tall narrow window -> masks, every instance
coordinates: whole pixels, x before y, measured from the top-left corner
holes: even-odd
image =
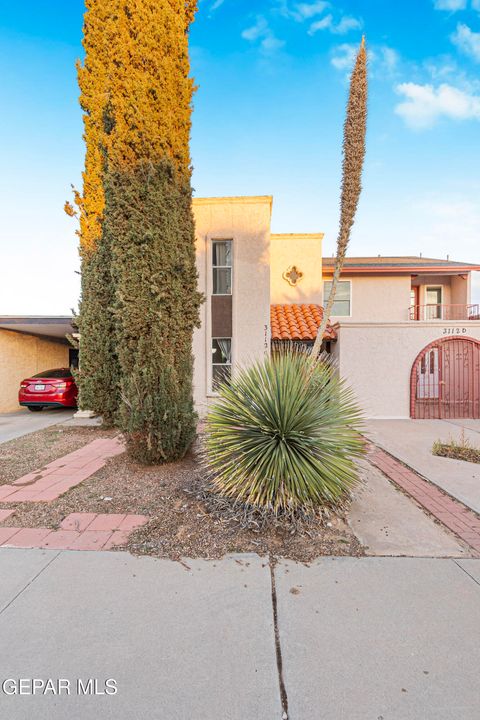
[[[216,240],[212,242],[212,259],[213,281],[213,295],[232,295],[232,240]]]
[[[345,316],[349,317],[351,314],[351,285],[350,281],[338,281],[334,302],[332,307],[331,314],[333,316]],[[332,281],[324,281],[324,307],[326,307],[332,288]]]
[[[212,338],[212,389],[215,391],[222,382],[229,382],[231,375],[231,338]]]

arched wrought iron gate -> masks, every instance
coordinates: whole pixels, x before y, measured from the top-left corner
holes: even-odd
[[[418,419],[439,419],[480,418],[480,341],[470,338],[460,337],[438,339],[429,344],[417,357],[412,368],[411,379],[411,417]]]

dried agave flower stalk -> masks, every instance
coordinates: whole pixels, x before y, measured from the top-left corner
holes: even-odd
[[[361,191],[361,178],[365,154],[365,145],[367,114],[367,54],[364,37],[362,39],[350,81],[350,89],[344,128],[343,151],[343,171],[341,191],[340,222],[334,271],[331,292],[323,316],[312,351],[312,357],[317,357],[320,352],[323,338],[333,305],[337,287],[349,242],[351,229],[353,225]]]

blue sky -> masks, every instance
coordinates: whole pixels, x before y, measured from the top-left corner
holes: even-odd
[[[195,195],[274,194],[272,229],[277,232],[325,231],[325,255],[334,252],[338,218],[342,127],[352,56],[365,32],[370,53],[369,125],[363,195],[351,242],[350,254],[422,254],[480,263],[480,0],[346,0],[342,2],[272,0],[202,0],[191,34],[192,71],[199,86],[195,99],[192,140]],[[0,0],[0,154],[3,166],[1,177],[1,251],[0,313],[66,313],[77,304],[79,286],[75,223],[62,212],[72,184],[79,186],[83,160],[82,126],[74,62],[81,54],[82,0],[53,0],[49,2]],[[480,284],[476,280],[475,299],[480,301]]]

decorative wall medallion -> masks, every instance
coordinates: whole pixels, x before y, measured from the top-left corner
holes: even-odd
[[[296,265],[289,267],[283,274],[283,278],[294,288],[300,280],[301,280],[303,276],[303,272],[300,271]]]

